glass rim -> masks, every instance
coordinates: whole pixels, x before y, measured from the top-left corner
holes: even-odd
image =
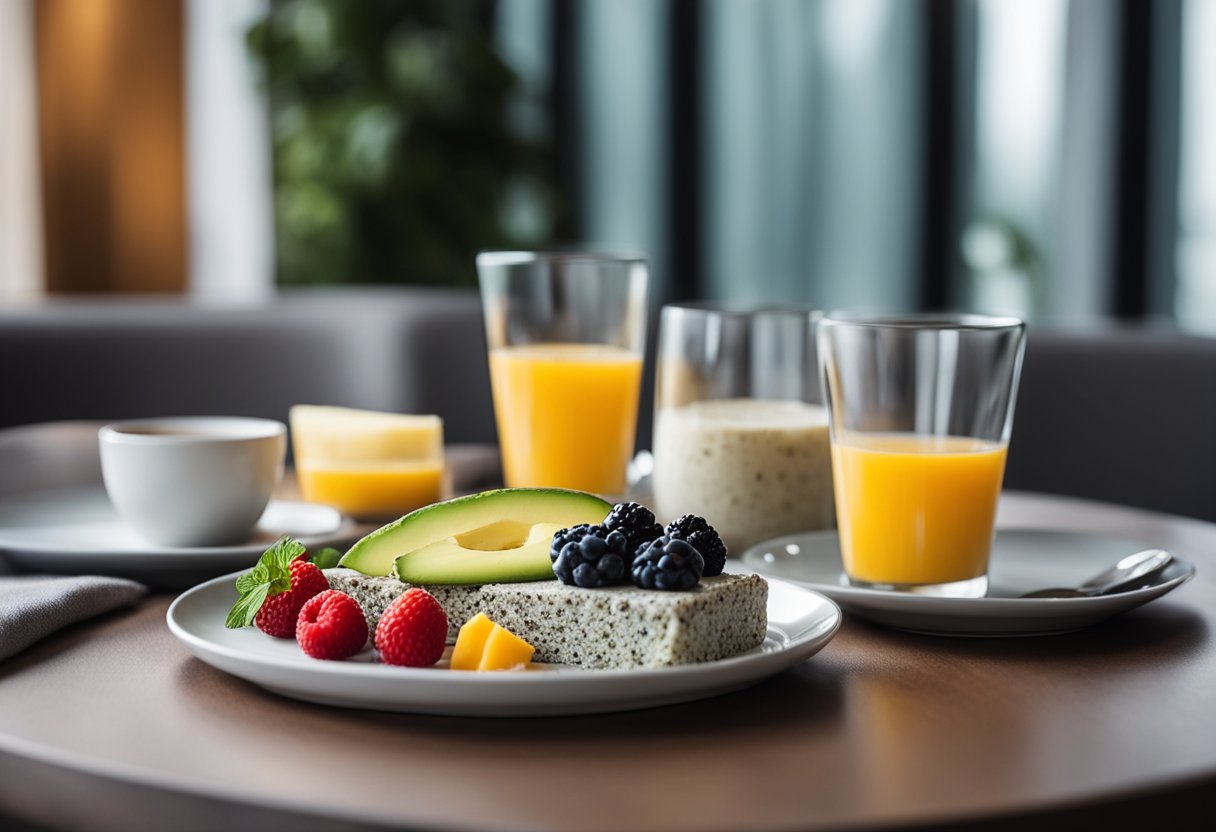
[[[524,250],[488,250],[479,252],[476,256],[476,266],[481,267],[503,267],[550,263],[626,263],[647,264],[647,257],[640,252],[625,250],[573,250],[569,251],[553,250],[528,251]]]
[[[763,316],[815,317],[824,315],[822,309],[802,304],[756,303],[725,301],[678,301],[664,304],[660,310],[661,314],[674,313],[704,316],[714,315],[732,318],[745,318]]]
[[[826,327],[841,326],[853,326],[861,328],[915,330],[998,331],[1025,328],[1025,321],[1014,316],[964,312],[935,312],[901,313],[863,312],[843,310],[833,310],[825,313],[819,321],[820,326]]]

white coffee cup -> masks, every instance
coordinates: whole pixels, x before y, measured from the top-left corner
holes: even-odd
[[[283,474],[286,445],[286,425],[274,420],[238,417],[178,417],[127,421],[105,425],[98,433],[103,480],[109,497],[123,519],[152,544],[173,547],[219,546],[246,543]]]

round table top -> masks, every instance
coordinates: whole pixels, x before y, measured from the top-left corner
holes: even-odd
[[[1097,532],[1176,550],[1199,567],[1195,580],[1157,601],[1080,632],[1041,638],[967,639],[912,635],[848,618],[834,641],[805,663],[741,692],[680,706],[588,717],[483,719],[407,715],[324,707],[282,698],[195,660],[164,625],[170,595],[152,595],[138,606],[62,631],[0,665],[0,813],[57,828],[142,829],[153,816],[167,827],[204,829],[256,823],[268,828],[398,827],[436,829],[768,830],[913,827],[940,824],[1046,827],[1144,815],[1178,825],[1216,791],[1216,524],[1069,499],[1012,493],[1003,497],[999,526]]]

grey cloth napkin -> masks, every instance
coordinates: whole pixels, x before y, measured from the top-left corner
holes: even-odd
[[[23,575],[19,576],[0,576],[0,660],[6,659],[61,628],[134,603],[147,592],[146,586],[127,579],[97,576],[63,576]]]

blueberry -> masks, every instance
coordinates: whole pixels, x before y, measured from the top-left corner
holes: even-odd
[[[705,560],[697,549],[686,541],[666,536],[662,536],[638,548],[630,570],[632,583],[642,588],[674,591],[690,589],[698,583],[705,567]]]
[[[559,531],[554,535],[550,549],[553,572],[563,584],[587,588],[593,588],[623,583],[626,579],[626,566],[627,542],[625,536],[619,532],[606,530],[603,526],[592,526],[584,524]]]

